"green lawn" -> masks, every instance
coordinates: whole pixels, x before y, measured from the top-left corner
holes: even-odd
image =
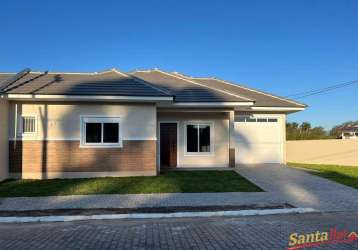
[[[0,197],[19,197],[69,195],[102,194],[128,194],[151,193],[172,193],[217,192],[258,192],[262,191],[261,189],[233,171],[182,171],[172,172],[163,172],[160,176],[146,177],[115,177],[82,179],[65,179],[43,180],[8,180],[0,183]]]
[[[312,164],[290,163],[286,164],[291,167],[296,167],[311,170],[310,173],[323,177],[342,184],[353,187],[358,189],[358,166],[346,166],[334,165]]]

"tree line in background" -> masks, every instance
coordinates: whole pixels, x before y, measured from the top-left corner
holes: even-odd
[[[289,140],[304,140],[327,139],[333,139],[340,138],[342,128],[346,126],[351,126],[358,125],[358,121],[350,121],[338,125],[333,127],[332,129],[328,131],[323,128],[322,126],[312,127],[310,123],[308,122],[303,122],[299,124],[295,122],[290,123],[290,122],[286,123],[286,139]]]
[[[321,139],[325,139],[332,138],[329,134],[324,128],[320,126],[316,127],[312,127],[310,123],[308,122],[303,122],[300,124],[293,122],[292,123],[288,122],[286,125],[286,136],[287,140],[306,140]]]

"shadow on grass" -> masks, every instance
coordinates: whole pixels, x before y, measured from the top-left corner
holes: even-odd
[[[325,178],[336,182],[345,185],[358,189],[358,167],[350,166],[331,165],[317,164],[305,164],[293,163],[289,163],[288,166],[306,171],[311,174]]]
[[[43,180],[10,180],[0,183],[0,197],[20,197],[70,195],[103,194],[124,194],[157,193],[191,193],[214,192],[261,192],[261,189],[238,174],[233,171],[185,171],[181,172],[167,172],[158,176],[148,177],[112,177],[84,179],[65,179]]]
[[[336,182],[358,189],[358,177],[354,177],[349,175],[333,171],[322,171],[318,172],[311,172],[311,174],[319,176]]]

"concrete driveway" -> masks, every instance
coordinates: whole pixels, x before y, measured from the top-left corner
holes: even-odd
[[[272,198],[284,200],[293,205],[299,207],[309,207],[321,210],[322,211],[351,211],[358,210],[358,190],[349,187],[311,174],[305,171],[290,168],[284,165],[276,164],[258,164],[256,165],[241,165],[237,166],[236,171],[240,174],[254,183],[269,193]]]

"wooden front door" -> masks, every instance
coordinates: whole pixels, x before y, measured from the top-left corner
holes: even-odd
[[[177,124],[175,123],[161,123],[160,126],[160,164],[162,168],[175,168],[177,165]]]

